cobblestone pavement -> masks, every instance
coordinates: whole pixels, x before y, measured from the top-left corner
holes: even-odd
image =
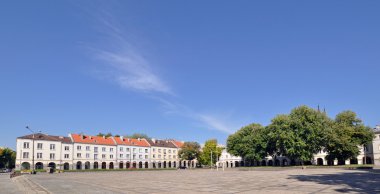
[[[10,174],[8,173],[1,173],[0,176],[0,194],[17,194],[21,192],[18,188],[16,183],[11,179],[10,178]]]
[[[86,172],[55,174],[26,175],[14,182],[32,188],[32,192],[41,193],[128,193],[380,193],[380,170],[355,170],[333,169],[299,169],[273,168],[271,169],[256,169],[247,171],[239,169],[221,171],[200,169],[200,170],[158,171],[125,171],[103,172]]]

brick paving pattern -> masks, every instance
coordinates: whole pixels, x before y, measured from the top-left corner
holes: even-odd
[[[32,189],[32,193],[84,193],[380,193],[380,170],[355,170],[333,169],[288,169],[284,168],[262,169],[257,169],[247,171],[240,169],[230,169],[225,171],[207,170],[203,169],[197,170],[157,171],[125,171],[103,172],[87,172],[55,174],[51,174],[27,175],[15,181],[19,186],[24,191],[28,186]]]

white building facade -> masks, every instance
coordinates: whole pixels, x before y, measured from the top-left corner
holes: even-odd
[[[49,167],[59,169],[63,169],[65,164],[70,164],[72,160],[72,155],[70,151],[72,150],[72,143],[69,137],[56,136],[52,136],[40,133],[35,133],[37,134],[28,135],[17,138],[16,143],[16,170],[29,170],[33,169],[38,170],[43,170]]]

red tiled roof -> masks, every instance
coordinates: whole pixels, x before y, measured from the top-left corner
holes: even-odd
[[[74,143],[94,144],[109,145],[116,145],[112,137],[106,137],[92,136],[76,134],[71,134],[71,136],[73,140]]]
[[[175,140],[171,141],[179,148],[181,148],[184,144],[184,142],[179,141]]]
[[[128,138],[116,137],[114,138],[117,144],[120,145],[138,146],[144,147],[148,147],[150,146],[148,142],[144,139],[138,139]]]

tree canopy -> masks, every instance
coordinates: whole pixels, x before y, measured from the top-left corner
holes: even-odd
[[[218,146],[217,141],[216,139],[212,139],[206,141],[201,153],[200,154],[199,161],[201,164],[211,166],[215,164],[220,156],[224,148]],[[212,160],[211,158],[212,155]]]
[[[230,135],[227,140],[227,149],[230,154],[243,157],[243,158],[248,159],[260,160],[267,155],[266,148],[267,148],[265,128],[259,124],[254,123],[247,126],[243,127],[234,134]]]
[[[200,149],[201,149],[200,145],[196,142],[185,142],[182,147],[178,153],[179,157],[183,160],[191,160],[198,159],[200,154]]]
[[[0,168],[13,168],[15,167],[16,153],[16,152],[8,148],[1,149],[0,147]]]
[[[143,133],[135,133],[131,135],[126,135],[123,137],[130,138],[135,138],[133,139],[142,138],[148,139],[151,138],[147,135]]]
[[[360,146],[367,144],[372,141],[374,136],[371,128],[364,125],[354,112],[350,111],[345,111],[336,115],[335,120],[328,117],[326,113],[306,106],[295,107],[289,114],[279,115],[273,118],[268,126],[264,127],[255,123],[244,127],[228,137],[227,142],[227,149],[231,154],[243,157],[245,159],[256,160],[260,160],[268,155],[274,158],[278,156],[286,156],[291,159],[296,159],[302,161],[310,161],[313,157],[313,155],[323,150],[328,153],[327,159],[337,159],[343,161],[348,159],[357,157],[360,151]]]
[[[360,151],[360,145],[365,145],[371,142],[374,137],[373,132],[371,128],[366,126],[362,123],[361,119],[357,118],[356,113],[349,111],[344,111],[336,115],[335,121],[332,128],[327,132],[327,136],[326,141],[324,146],[327,153],[328,153],[327,158],[331,160],[338,159],[338,163],[342,163],[348,159],[355,158],[359,155]]]
[[[110,133],[103,134],[105,133],[98,133],[97,136],[100,137],[104,137],[102,136],[106,137],[110,137],[113,136],[112,133],[108,132]]]

